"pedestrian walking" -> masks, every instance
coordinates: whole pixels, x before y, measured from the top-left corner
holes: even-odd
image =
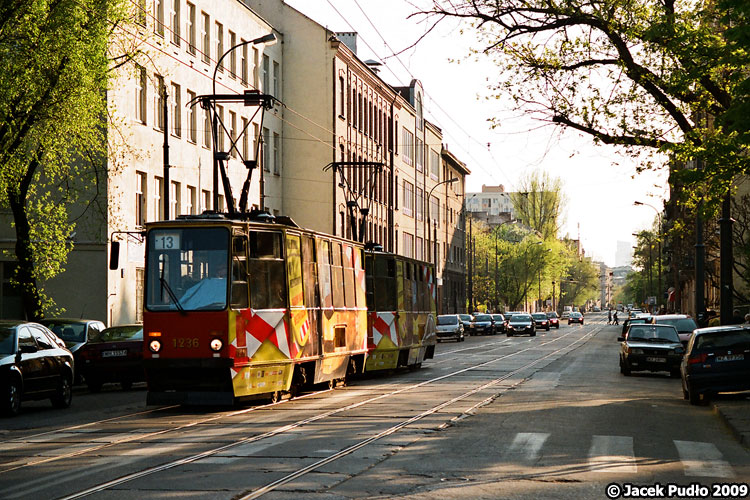
[[[611,307],[608,312],[608,318],[607,325],[611,325],[612,323],[612,312]]]
[[[613,317],[613,324],[615,325],[619,325],[617,311],[615,311]]]

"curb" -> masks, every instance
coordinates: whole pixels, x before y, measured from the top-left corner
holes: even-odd
[[[718,403],[712,403],[713,411],[725,425],[736,440],[743,446],[750,449],[750,412],[747,411],[747,404],[738,403],[737,405],[722,402]]]

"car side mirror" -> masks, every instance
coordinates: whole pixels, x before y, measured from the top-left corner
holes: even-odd
[[[621,336],[617,338],[617,341],[621,342],[625,341],[625,337]]]
[[[21,345],[18,352],[22,354],[34,353],[38,351],[38,347],[35,345]]]

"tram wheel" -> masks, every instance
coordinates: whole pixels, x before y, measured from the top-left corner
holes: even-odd
[[[277,403],[281,401],[282,397],[282,393],[280,391],[276,391],[272,393],[271,394],[270,399],[271,403]]]

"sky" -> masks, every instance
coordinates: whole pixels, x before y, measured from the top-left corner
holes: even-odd
[[[512,110],[504,100],[487,99],[489,85],[498,82],[499,70],[490,60],[468,58],[470,48],[478,47],[470,29],[463,29],[455,23],[441,23],[436,30],[424,34],[430,24],[422,17],[410,16],[418,7],[427,5],[429,0],[285,0],[288,4],[334,32],[358,32],[358,57],[363,60],[373,59],[384,62],[379,75],[392,86],[406,86],[414,77],[422,82],[426,96],[424,107],[426,118],[443,130],[443,142],[472,172],[466,183],[466,192],[480,191],[483,185],[504,185],[507,191],[514,191],[523,177],[538,169],[562,180],[567,199],[562,236],[580,237],[586,255],[614,267],[617,241],[635,242],[632,233],[651,227],[656,215],[656,211],[646,206],[633,206],[635,200],[649,204],[660,210],[667,191],[667,171],[636,173],[636,163],[608,146],[594,146],[591,138],[572,131],[563,133],[559,128],[541,123]],[[492,118],[500,125],[494,128],[489,125]]]

